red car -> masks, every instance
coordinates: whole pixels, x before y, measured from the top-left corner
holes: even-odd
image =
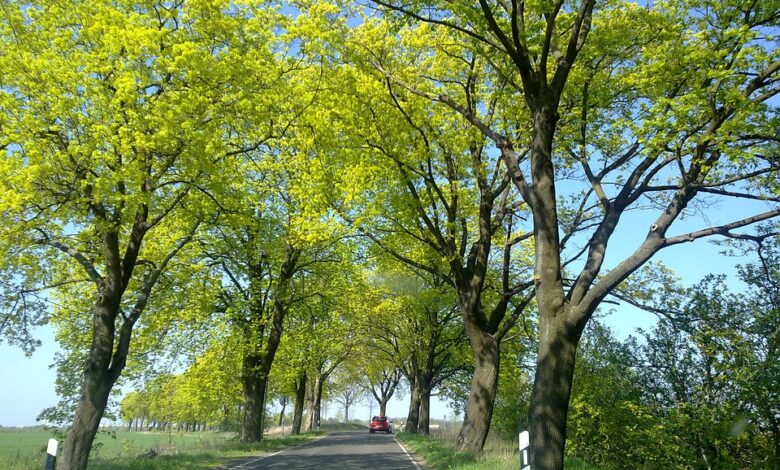
[[[381,416],[375,416],[371,419],[369,432],[374,433],[379,431],[386,432],[389,434],[392,434],[392,423],[387,417]]]

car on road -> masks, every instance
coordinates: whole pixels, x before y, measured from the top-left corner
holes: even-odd
[[[388,434],[392,434],[392,423],[387,417],[383,416],[374,416],[371,420],[369,430],[370,433],[381,432],[387,432]]]

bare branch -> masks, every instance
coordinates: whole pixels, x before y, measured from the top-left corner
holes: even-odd
[[[682,235],[664,239],[661,247],[667,247],[681,243],[693,241],[700,238],[708,237],[714,235],[730,236],[731,230],[749,225],[776,217],[780,215],[780,208],[772,210],[728,224],[700,230]]]
[[[34,241],[37,244],[51,246],[67,254],[76,260],[83,268],[89,277],[96,285],[100,286],[102,282],[102,278],[94,266],[91,260],[89,260],[85,254],[69,246],[55,240],[50,239],[47,234],[43,233],[44,238],[38,239]]]

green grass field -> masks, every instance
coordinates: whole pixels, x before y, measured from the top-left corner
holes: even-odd
[[[171,470],[184,468],[193,469],[206,469],[215,467],[228,458],[259,454],[301,443],[311,438],[311,435],[288,437],[275,436],[265,439],[261,444],[243,445],[235,441],[234,434],[210,432],[189,433],[136,432],[116,431],[112,433],[101,432],[96,439],[96,443],[90,457],[89,469],[122,470]],[[53,432],[38,428],[28,429],[0,429],[0,470],[42,470],[48,438],[53,437]]]

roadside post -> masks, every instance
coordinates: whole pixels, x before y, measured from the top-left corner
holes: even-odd
[[[531,470],[530,461],[530,446],[529,431],[524,431],[519,434],[520,467],[520,470]]]
[[[45,462],[44,470],[55,470],[56,456],[58,445],[58,440],[51,438],[53,439],[49,439],[47,449],[47,454]]]

